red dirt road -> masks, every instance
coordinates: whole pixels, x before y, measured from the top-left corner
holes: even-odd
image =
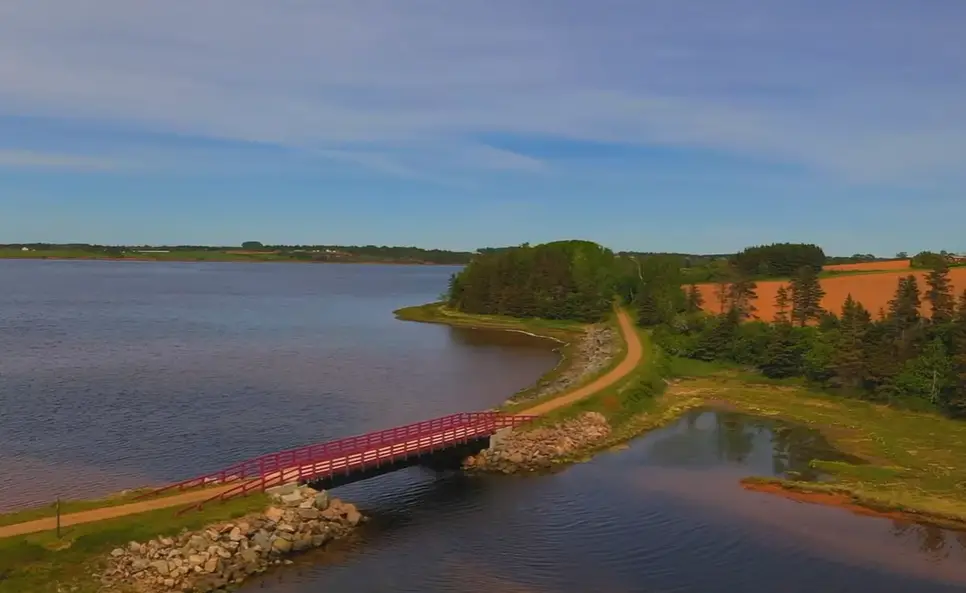
[[[887,309],[889,300],[893,299],[899,278],[911,274],[916,276],[923,299],[923,313],[928,315],[928,304],[925,300],[925,277],[928,272],[906,270],[887,273],[846,276],[822,279],[821,283],[826,293],[822,303],[822,307],[839,315],[846,297],[851,294],[853,298],[864,305],[875,317],[880,308]],[[778,289],[782,285],[787,285],[787,281],[762,281],[757,284],[756,316],[763,321],[773,321],[776,311],[774,304]],[[703,284],[697,286],[705,300],[704,310],[714,313],[720,313],[716,284]],[[950,278],[957,296],[966,290],[966,267],[957,267],[950,270]]]

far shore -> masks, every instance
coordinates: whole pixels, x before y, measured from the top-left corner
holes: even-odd
[[[156,258],[136,256],[126,257],[90,256],[21,256],[0,254],[0,260],[35,261],[92,261],[125,262],[178,263],[229,263],[252,264],[277,263],[294,264],[338,264],[414,266],[455,267],[466,264],[391,260],[303,260],[278,258],[274,259],[236,258],[227,257],[223,258],[194,258],[184,257]]]

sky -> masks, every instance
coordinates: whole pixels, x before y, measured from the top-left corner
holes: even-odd
[[[236,245],[251,239],[267,243],[390,244],[460,249],[574,238],[593,240],[619,250],[715,253],[773,241],[814,241],[836,255],[966,248],[966,2],[878,0],[385,0],[6,0],[0,4],[0,242],[68,242]]]

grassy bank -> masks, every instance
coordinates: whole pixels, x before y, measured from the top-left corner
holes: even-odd
[[[202,510],[176,517],[176,508],[162,509],[98,522],[82,524],[63,528],[59,540],[53,531],[0,539],[0,593],[20,593],[48,591],[72,591],[76,593],[93,593],[103,590],[94,574],[102,569],[102,563],[112,549],[126,545],[129,541],[145,541],[154,537],[175,535],[183,529],[196,530],[209,524],[229,520],[264,509],[268,503],[266,495],[257,494],[206,507]],[[75,502],[79,508],[98,508],[102,501]]]
[[[676,412],[703,406],[721,407],[804,425],[820,431],[831,444],[844,453],[860,458],[867,463],[855,464],[814,460],[811,465],[834,477],[832,483],[813,483],[752,477],[748,482],[767,483],[802,492],[846,496],[851,503],[882,512],[898,512],[918,516],[925,520],[946,526],[966,527],[966,469],[961,462],[966,456],[966,424],[934,414],[913,412],[817,392],[799,384],[773,381],[723,365],[693,361],[674,361],[671,371],[681,377],[653,404],[657,413]]]

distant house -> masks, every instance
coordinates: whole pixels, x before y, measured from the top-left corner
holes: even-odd
[[[29,248],[25,246],[26,247],[22,247],[21,251],[23,252],[27,252],[31,250]]]
[[[948,254],[947,259],[952,263],[961,264],[966,262],[966,254]]]

